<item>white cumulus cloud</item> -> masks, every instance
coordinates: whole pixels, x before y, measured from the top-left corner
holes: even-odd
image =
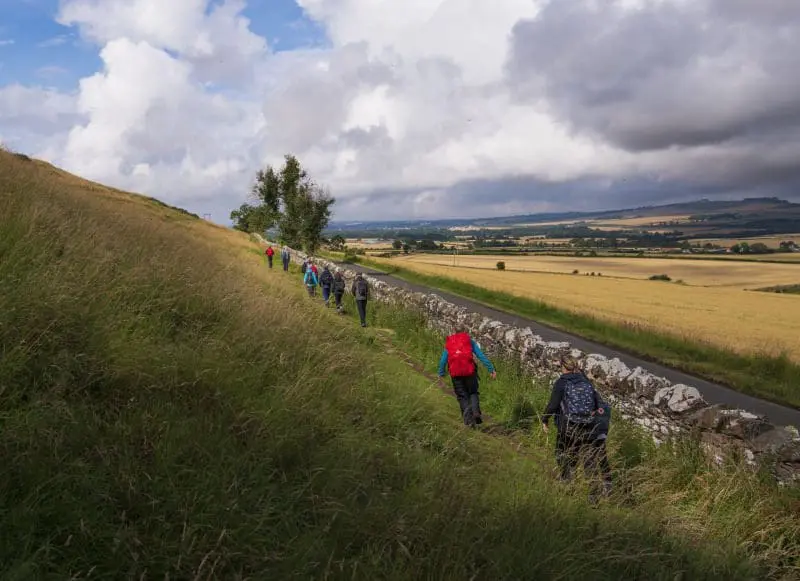
[[[768,194],[792,181],[800,116],[795,85],[800,18],[785,2],[764,2],[758,10],[744,0],[611,0],[599,11],[594,0],[405,0],[296,0],[301,8],[325,29],[327,46],[275,53],[244,16],[245,0],[62,0],[57,20],[97,47],[102,67],[69,92],[17,84],[0,87],[0,139],[92,179],[146,192],[221,220],[243,200],[254,172],[266,163],[279,164],[285,152],[297,155],[318,181],[331,185],[339,218],[464,215],[603,206],[607,200],[692,196],[693,188],[727,196],[745,187]],[[629,184],[658,184],[646,194]]]

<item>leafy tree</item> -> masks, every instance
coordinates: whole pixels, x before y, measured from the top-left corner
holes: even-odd
[[[754,254],[765,254],[770,253],[770,249],[766,244],[758,242],[750,245],[750,252]]]
[[[331,238],[330,242],[330,246],[332,250],[336,251],[340,251],[344,249],[346,243],[346,239],[342,235],[338,234]]]
[[[331,207],[335,202],[329,191],[312,181],[295,156],[286,154],[283,167],[278,171],[271,167],[257,172],[249,197],[250,201],[231,213],[231,219],[234,223],[234,228],[249,232],[262,232],[277,225],[281,242],[293,247],[302,248],[311,253],[318,249],[323,239],[322,234],[330,219]]]
[[[403,243],[400,239],[395,239],[392,244],[393,249],[398,250],[399,250],[403,247]]]

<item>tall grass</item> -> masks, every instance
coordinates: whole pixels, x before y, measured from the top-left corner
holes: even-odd
[[[542,579],[753,579],[792,574],[797,564],[797,525],[787,507],[782,515],[772,510],[785,496],[769,497],[749,481],[742,486],[753,495],[752,512],[724,534],[678,509],[700,497],[711,519],[733,511],[741,493],[716,486],[716,478],[687,480],[682,495],[629,507],[610,505],[591,510],[583,497],[555,487],[539,455],[519,455],[505,439],[490,437],[461,428],[449,401],[426,378],[389,353],[375,335],[323,310],[302,292],[297,275],[268,270],[248,239],[150,201],[84,182],[45,165],[0,154],[0,466],[0,578],[5,579]],[[733,509],[724,492],[737,495]]]
[[[778,356],[763,354],[745,355],[706,343],[655,331],[638,325],[615,323],[554,306],[548,303],[492,290],[445,276],[434,276],[419,273],[407,268],[358,257],[356,262],[384,271],[404,280],[449,292],[504,311],[522,316],[608,346],[618,348],[635,355],[721,383],[739,391],[778,403],[800,408],[800,366],[784,354]]]

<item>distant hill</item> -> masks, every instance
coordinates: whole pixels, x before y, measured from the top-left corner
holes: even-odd
[[[764,197],[730,201],[702,200],[662,205],[654,205],[623,209],[585,212],[560,212],[468,219],[338,222],[334,221],[327,230],[328,234],[357,232],[377,236],[382,232],[423,231],[439,231],[458,228],[473,229],[479,228],[504,229],[544,227],[556,223],[562,226],[573,224],[602,224],[606,227],[617,226],[621,229],[646,229],[659,222],[663,222],[689,236],[732,235],[748,236],[766,234],[794,233],[800,231],[800,204],[776,198]],[[653,218],[652,223],[648,224],[648,218]]]

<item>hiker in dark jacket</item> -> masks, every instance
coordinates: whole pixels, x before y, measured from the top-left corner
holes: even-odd
[[[342,301],[346,288],[346,282],[343,274],[340,268],[337,267],[333,279],[333,285],[332,289],[336,308],[340,314],[343,312]]]
[[[602,493],[609,493],[611,484],[610,469],[605,449],[605,443],[608,431],[608,417],[604,417],[610,412],[610,407],[602,399],[591,382],[581,369],[578,361],[570,355],[561,358],[562,374],[554,384],[549,403],[542,417],[543,430],[547,433],[549,418],[554,417],[556,421],[558,432],[556,443],[556,458],[559,465],[561,480],[568,481],[572,479],[579,460],[583,460],[584,469],[587,475],[595,476],[600,475],[603,480]],[[596,496],[596,486],[591,498]]]
[[[322,290],[322,297],[324,301],[326,307],[328,307],[332,288],[334,280],[334,278],[328,267],[329,266],[324,266],[323,270],[319,277],[319,283]]]
[[[288,247],[284,245],[281,250],[281,258],[284,272],[289,270],[290,256],[291,258],[290,252]]]
[[[351,288],[351,292],[355,299],[362,327],[366,327],[366,308],[369,297],[369,287],[367,281],[363,278],[363,274],[358,272]]]
[[[475,357],[486,367],[492,378],[496,378],[496,372],[494,366],[484,354],[477,343],[469,336],[467,326],[459,325],[452,334],[446,338],[445,347],[440,359],[438,372],[439,378],[444,377],[446,369],[450,374],[454,391],[460,407],[464,424],[471,427],[482,423],[482,415],[479,398],[479,383],[475,361]]]

